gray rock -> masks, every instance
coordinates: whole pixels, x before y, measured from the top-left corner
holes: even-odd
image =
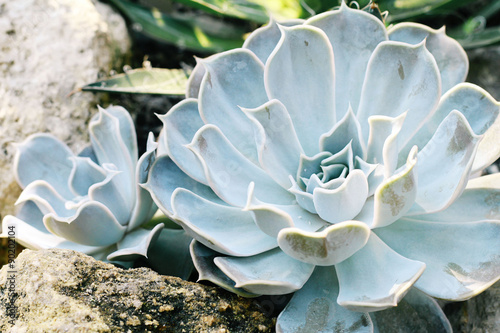
[[[160,332],[227,332],[270,332],[274,330],[275,321],[263,314],[252,300],[239,297],[217,288],[184,281],[178,278],[162,276],[146,268],[141,268],[125,270],[96,260],[86,255],[74,251],[52,249],[36,251],[24,250],[15,261],[13,268],[5,266],[0,270],[0,332]],[[8,291],[13,290],[15,294]]]
[[[71,94],[75,89],[97,80],[100,73],[106,73],[120,65],[123,55],[130,50],[130,41],[124,20],[107,5],[89,0],[0,0],[0,176],[0,218],[13,212],[13,205],[20,192],[12,172],[12,160],[15,150],[13,143],[23,141],[28,135],[38,132],[50,132],[67,143],[76,151],[83,147],[88,140],[87,125],[92,113],[96,112],[97,97],[90,93]]]
[[[500,282],[497,283],[479,295],[467,301],[448,304],[444,306],[444,310],[453,328],[454,332],[483,333],[492,333],[499,332],[500,328]]]

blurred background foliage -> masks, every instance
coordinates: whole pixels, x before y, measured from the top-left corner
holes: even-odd
[[[194,64],[193,55],[201,57],[241,46],[245,38],[251,31],[268,22],[270,15],[279,21],[289,19],[306,19],[311,16],[339,6],[342,0],[101,0],[114,6],[126,19],[133,34],[146,37],[168,45],[174,45],[183,55],[187,53],[189,59],[172,64],[166,68],[152,68],[147,60],[135,70],[129,70],[83,87],[83,91],[153,94],[176,96],[182,96],[187,79]],[[455,38],[468,50],[500,43],[500,0],[375,0],[375,5],[369,0],[347,1],[348,6],[360,8],[375,14],[381,14],[387,27],[397,22],[408,21],[420,22],[436,29],[446,25],[447,34]]]

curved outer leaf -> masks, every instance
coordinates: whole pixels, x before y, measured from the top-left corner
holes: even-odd
[[[366,246],[344,261],[336,265],[340,286],[340,292],[337,300],[339,304],[353,311],[369,312],[377,311],[396,306],[408,290],[423,273],[426,265],[421,262],[408,259],[395,252],[372,232]]]
[[[335,73],[336,77],[335,86],[335,108],[338,120],[347,112],[349,105],[356,111],[360,100],[362,84],[364,80],[368,62],[373,52],[379,43],[388,39],[386,30],[382,22],[372,15],[358,10],[350,9],[343,0],[339,10],[325,13],[317,15],[306,21],[306,24],[320,28],[326,33],[333,48],[333,52],[335,56]]]
[[[298,332],[338,332],[373,333],[373,324],[369,315],[365,313],[351,311],[337,304],[336,300],[339,292],[338,281],[335,270],[333,266],[327,266],[325,267],[316,267],[312,275],[308,281],[301,289],[296,292],[286,307],[277,318],[276,329],[277,333]]]
[[[417,23],[406,22],[397,24],[390,28],[388,32],[390,40],[403,42],[413,44],[418,44],[425,40],[425,45],[435,58],[441,75],[442,91],[444,93],[456,85],[462,82],[466,79],[469,65],[467,55],[461,45],[455,40],[446,35],[444,26],[439,31]]]
[[[393,249],[406,257],[424,262],[427,266],[425,271],[414,286],[432,297],[456,301],[466,300],[480,293],[500,279],[500,258],[498,250],[500,246],[500,221],[483,221],[471,223],[441,223],[437,221],[421,221],[408,218],[404,218],[387,227],[376,229],[375,233],[387,244]]]
[[[216,257],[214,260],[215,264],[229,277],[236,282],[235,287],[244,289],[252,293],[258,294],[277,295],[290,293],[300,289],[308,279],[314,270],[314,265],[301,262],[290,257],[277,248],[260,254],[249,257]]]
[[[190,245],[190,252],[195,267],[199,274],[199,280],[204,280],[209,281],[231,292],[244,297],[254,297],[260,295],[251,293],[241,288],[235,288],[235,282],[222,272],[214,263],[214,259],[221,256],[221,254],[206,247],[194,239]]]
[[[409,332],[416,332],[422,330],[425,332],[435,332],[452,333],[453,331],[450,323],[441,309],[439,305],[435,300],[414,288],[413,287],[399,303],[397,307],[391,308],[383,311],[371,312],[369,314],[374,326],[374,333],[395,332],[403,328]]]
[[[157,224],[152,230],[138,229],[128,233],[118,242],[118,250],[108,255],[107,260],[132,261],[137,259],[142,256],[148,258],[148,251],[151,245],[156,242],[163,228],[163,224]]]
[[[447,207],[461,194],[467,183],[474,158],[478,145],[480,137],[474,134],[464,116],[459,111],[453,111],[442,122],[429,142],[417,155],[418,163],[418,190],[415,204],[410,211],[409,215],[435,212]]]
[[[266,64],[264,76],[266,91],[270,99],[278,99],[284,104],[290,115],[300,142],[307,155],[313,155],[319,152],[318,140],[321,135],[331,129],[335,122],[334,75],[334,58],[332,48],[327,37],[323,31],[311,26],[297,26],[289,28],[281,26],[282,36],[277,46],[270,56]]]
[[[13,168],[16,179],[23,189],[35,180],[44,180],[53,187],[55,191],[67,199],[73,197],[73,195],[68,186],[68,181],[73,166],[70,157],[74,156],[70,149],[63,143],[52,135],[40,133],[31,135],[21,144],[17,145],[17,151],[14,160]]]
[[[221,253],[237,256],[251,256],[277,247],[276,239],[267,235],[258,228],[255,224],[250,213],[243,211],[239,208],[233,207],[212,202],[201,197],[185,189],[179,188],[174,191],[172,196],[173,218],[177,220],[193,237],[201,243],[210,248]]]
[[[254,140],[247,140],[253,137],[253,127],[251,122],[240,107],[249,108],[256,108],[268,101],[264,85],[264,66],[253,53],[245,49],[235,49],[200,60],[207,72],[202,80],[199,95],[199,108],[201,117],[206,124],[212,124],[218,127],[235,147],[244,155],[252,161],[257,164],[257,151]]]
[[[184,100],[177,104],[164,115],[158,116],[164,125],[163,132],[166,151],[163,153],[169,155],[179,168],[192,178],[200,183],[207,184],[207,182],[202,165],[194,153],[185,146],[192,141],[195,134],[204,124],[199,114],[198,104],[197,100],[189,98]]]
[[[398,141],[402,147],[412,136],[421,124],[435,109],[441,95],[440,74],[435,59],[422,43],[414,45],[391,41],[379,43],[369,61],[363,86],[357,116],[363,130],[363,138],[368,139],[368,118],[373,115],[383,115],[391,117],[396,117],[407,111],[406,119],[398,136]]]
[[[126,230],[126,226],[122,226],[116,219],[108,208],[101,203],[96,201],[91,201],[85,203],[79,208],[74,216],[66,218],[61,218],[51,213],[44,216],[43,220],[47,229],[54,234],[76,243],[92,246],[107,246],[115,243],[122,239]]]

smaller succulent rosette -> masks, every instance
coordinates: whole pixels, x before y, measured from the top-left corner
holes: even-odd
[[[379,19],[365,11],[350,9],[344,2],[338,10],[322,13],[302,22],[272,23],[250,34],[243,47],[199,60],[190,80],[186,98],[161,117],[165,127],[159,141],[158,155],[146,184],[159,208],[169,214],[193,236],[192,257],[201,277],[242,295],[295,294],[276,322],[278,332],[391,332],[384,325],[392,323],[409,331],[450,331],[450,324],[432,297],[460,301],[478,294],[500,279],[500,174],[476,177],[500,156],[500,104],[480,87],[464,82],[469,65],[463,48],[443,31],[412,23],[397,24],[387,29]],[[408,327],[404,322],[420,323],[426,327]]]
[[[105,109],[99,107],[99,113],[92,118],[89,125],[91,144],[76,156],[63,142],[49,134],[42,133],[30,135],[23,143],[17,145],[17,153],[14,160],[14,171],[18,182],[23,190],[16,204],[20,206],[16,216],[6,216],[3,221],[2,237],[8,237],[8,227],[16,226],[16,240],[22,245],[32,249],[61,248],[77,250],[101,259],[117,261],[132,261],[142,256],[147,257],[151,246],[158,237],[168,238],[161,222],[149,230],[140,227],[151,219],[157,209],[148,192],[138,185],[146,181],[149,168],[155,160],[156,143],[151,133],[148,139],[147,150],[139,159],[135,128],[131,116],[123,107],[111,106]]]

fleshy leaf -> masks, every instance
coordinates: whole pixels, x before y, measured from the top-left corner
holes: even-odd
[[[189,249],[192,238],[183,229],[177,229],[163,228],[156,242],[151,245],[148,252],[149,254],[148,264],[159,274],[179,277],[185,280],[188,280],[194,268]]]
[[[327,37],[323,31],[314,27],[301,25],[294,27],[280,27],[283,36],[267,61],[264,76],[266,89],[269,99],[279,99],[285,106],[289,113],[301,144],[307,155],[313,155],[319,152],[318,140],[321,135],[331,129],[335,122],[334,71],[333,51]]]
[[[187,82],[186,93],[186,99],[193,98],[198,98],[200,88],[202,80],[206,72],[206,70],[203,64],[198,61],[198,58],[195,58],[197,61],[196,65],[191,73]]]
[[[140,185],[146,182],[150,170],[155,160],[155,151],[158,145],[154,140],[154,135],[150,132],[148,138],[146,151],[139,159],[136,166],[136,194],[137,192],[136,202],[127,226],[128,230],[133,230],[142,224],[148,222],[153,216],[158,209],[153,200],[149,192]]]
[[[370,235],[370,230],[364,223],[355,221],[347,221],[330,226],[319,232],[308,232],[295,228],[289,228],[281,230],[278,236],[278,243],[283,252],[298,260],[316,265],[325,266],[337,264],[345,260],[361,249],[367,242]]]
[[[431,214],[426,214],[413,216],[413,218],[420,220],[431,221],[455,223],[464,222],[476,222],[484,220],[500,220],[500,187],[495,188],[466,188],[460,197],[453,201],[451,205],[445,209]],[[491,178],[491,175],[481,177]]]
[[[93,161],[88,157],[79,157],[75,156],[70,158],[73,164],[73,168],[69,176],[68,184],[74,195],[79,196],[84,196],[88,194],[88,191],[91,185],[101,182],[106,178],[106,174],[105,170]]]
[[[441,223],[437,221],[422,221],[404,218],[387,227],[374,230],[378,236],[393,249],[402,255],[415,260],[425,262],[427,266],[425,271],[414,286],[432,297],[456,301],[466,300],[480,293],[500,279],[500,257],[498,253],[500,246],[500,221],[487,221],[471,223]]]
[[[150,169],[147,183],[143,184],[142,187],[149,191],[156,205],[167,215],[172,215],[171,197],[176,188],[185,188],[212,201],[220,200],[214,192],[208,187],[194,180],[185,174],[171,159],[168,155],[164,155],[157,158]]]
[[[264,86],[264,66],[253,53],[245,49],[236,49],[212,56],[200,61],[205,67],[207,72],[202,81],[199,96],[199,106],[200,114],[205,123],[216,125],[239,151],[255,163],[257,162],[257,151],[253,140],[247,140],[253,137],[253,127],[249,119],[239,107],[250,108],[256,108],[268,101]]]
[[[2,220],[2,233],[0,237],[5,238],[9,237],[9,226],[15,226],[16,234],[16,242],[28,248],[37,250],[41,249],[56,248],[69,249],[85,253],[91,255],[103,251],[106,247],[95,247],[78,244],[57,236],[47,231],[42,222],[43,216],[34,204],[27,214],[25,207],[30,205],[29,201],[21,210],[19,217],[8,215]],[[42,228],[35,226],[32,224],[37,224],[42,225]],[[30,221],[29,224],[24,221]],[[33,222],[38,221],[38,223]]]
[[[340,285],[340,293],[337,301],[341,305],[353,311],[368,312],[381,310],[395,306],[424,271],[425,267],[424,263],[408,259],[395,252],[375,235],[371,233],[367,243],[363,248],[344,261],[336,265],[337,272]]]
[[[14,170],[17,181],[23,189],[30,183],[36,180],[43,180],[50,184],[55,190],[59,194],[66,198],[71,198],[73,195],[68,186],[68,181],[72,168],[72,163],[70,157],[75,156],[66,145],[52,135],[40,133],[29,136],[22,144],[17,145],[17,152],[14,158]]]
[[[303,151],[289,115],[283,104],[277,100],[273,100],[255,109],[242,109],[253,122],[255,127],[255,136],[257,144],[259,162],[263,169],[279,184],[286,189],[290,187],[289,175],[295,175],[297,171],[301,155]]]
[[[130,218],[130,211],[128,206],[127,198],[125,198],[114,180],[119,175],[119,171],[107,169],[105,164],[105,169],[107,173],[106,177],[102,182],[92,185],[89,189],[89,194],[88,196],[90,200],[94,200],[103,204],[107,207],[116,219],[121,225],[126,225]],[[76,202],[73,207],[78,208],[81,204]]]
[[[417,165],[417,148],[415,147],[410,153],[406,165],[400,168],[394,175],[383,182],[377,189],[374,196],[374,218],[370,228],[382,227],[392,223],[408,212],[414,203],[418,192],[416,163]]]
[[[338,281],[334,267],[330,266],[324,267],[316,267],[312,275],[304,286],[294,294],[287,306],[280,314],[277,320],[276,329],[277,333],[296,332],[340,332],[373,333],[373,324],[368,314],[359,312],[350,311],[343,307],[337,304],[336,300],[339,292]]]
[[[105,246],[113,244],[121,240],[125,233],[126,227],[121,225],[112,214],[108,208],[99,202],[93,201],[85,203],[79,208],[74,216],[66,218],[59,217],[51,213],[44,216],[44,223],[47,229],[54,234],[76,243],[91,246]]]
[[[315,188],[313,194],[313,199],[314,205],[319,216],[323,219],[331,223],[336,223],[352,219],[361,211],[368,195],[368,183],[365,174],[360,170],[353,170],[348,175],[342,185],[334,189]]]
[[[444,27],[438,30],[433,29],[421,24],[409,22],[405,22],[392,26],[388,32],[390,40],[403,42],[413,44],[418,44],[425,40],[426,46],[436,60],[440,73],[443,93],[458,84],[464,81],[467,75],[469,65],[467,55],[462,47],[457,41],[451,38],[446,35]]]
[[[199,274],[199,280],[204,280],[209,281],[231,292],[244,297],[254,297],[259,295],[251,293],[241,288],[235,288],[235,282],[226,275],[215,265],[214,260],[216,257],[220,257],[219,253],[214,251],[193,239],[190,246],[190,250],[194,265]]]
[[[152,230],[148,230],[141,228],[128,233],[117,243],[118,249],[107,257],[108,260],[128,261],[132,261],[142,257],[148,257],[148,250],[152,244],[154,244],[158,238],[163,228],[163,224],[157,224]]]
[[[238,256],[248,256],[264,252],[277,246],[275,238],[269,236],[260,230],[254,222],[250,212],[243,211],[239,208],[233,207],[212,202],[201,197],[185,189],[180,188],[175,190],[172,199],[172,203],[174,214],[173,218],[177,220],[193,237],[201,243],[221,253]]]
[[[35,180],[28,185],[23,191],[16,202],[16,206],[18,204],[25,203],[30,201],[34,203],[43,214],[54,213],[60,216],[72,216],[77,210],[66,207],[66,200],[47,182],[43,180]]]
[[[246,203],[248,186],[251,182],[255,182],[255,193],[262,201],[279,204],[288,204],[292,202],[293,198],[286,190],[281,187],[268,175],[260,168],[251,162],[237,150],[218,128],[213,125],[204,125],[196,134],[192,142],[188,147],[194,151],[200,159],[204,167],[206,176],[210,186],[217,194],[220,198],[229,203],[236,206],[243,207]]]
[[[449,322],[438,303],[435,300],[414,288],[411,288],[404,298],[399,302],[397,307],[387,309],[383,311],[378,311],[369,313],[371,319],[374,325],[374,332],[378,333],[389,332],[397,332],[403,328],[409,332],[435,332],[452,333],[452,328]]]
[[[244,289],[252,293],[258,294],[277,295],[293,292],[301,288],[311,275],[314,269],[314,265],[301,262],[290,257],[277,248],[260,254],[249,257],[216,257],[214,260],[215,264],[230,278],[236,282],[235,287]]]
[[[272,15],[268,24],[253,31],[244,42],[243,47],[250,50],[265,64],[270,55],[275,48],[279,41],[281,37],[281,32],[276,21]],[[278,24],[285,26],[293,26],[298,25],[303,23],[304,21],[300,19],[294,19],[281,22]]]
[[[388,41],[379,44],[370,58],[361,94],[361,98],[357,116],[363,130],[363,138],[368,139],[368,118],[373,115],[382,115],[392,117],[396,117],[407,111],[406,119],[398,136],[398,141],[402,147],[417,130],[419,126],[435,109],[441,96],[440,77],[435,60],[422,42],[416,46],[398,42]]]
[[[397,136],[400,131],[407,113],[403,113],[395,118],[383,116],[372,116],[368,118],[369,128],[369,135],[367,147],[367,157],[366,161],[370,163],[379,163],[384,164],[384,174],[385,178],[391,177],[398,164],[398,155],[399,149],[397,140]]]
[[[296,227],[305,231],[316,231],[328,224],[316,214],[312,214],[297,205],[271,205],[260,201],[254,197],[253,188],[253,184],[249,187],[248,200],[244,210],[251,212],[254,220],[261,230],[273,237],[277,237],[281,229],[288,227]]]
[[[495,161],[500,156],[500,149],[498,133],[500,133],[500,103],[495,100],[490,94],[483,89],[475,85],[468,83],[461,83],[451,89],[443,95],[436,111],[425,123],[402,151],[402,155],[409,151],[413,145],[418,145],[421,150],[432,137],[443,120],[454,110],[460,111],[466,118],[475,134],[484,136],[479,145],[476,157],[473,165],[472,174],[481,170]]]
[[[121,172],[112,180],[118,190],[118,193],[125,199],[125,209],[132,212],[135,202],[135,184],[134,180],[135,170],[135,165],[137,158],[133,159],[132,155],[138,154],[130,151],[131,147],[137,144],[131,144],[130,131],[120,127],[122,123],[129,125],[125,118],[117,118],[110,110],[99,108],[99,113],[91,121],[89,125],[89,132],[93,148],[100,165],[109,164],[113,164]],[[133,138],[135,141],[135,131]]]
[[[368,62],[373,51],[380,42],[387,40],[387,34],[383,23],[374,16],[362,11],[351,9],[342,1],[340,10],[316,15],[305,23],[317,27],[324,31],[328,37],[332,46],[335,57],[335,69],[336,73],[335,92],[335,98],[337,118],[340,119],[347,111],[350,104],[357,111],[361,93],[361,89],[365,75]]]
[[[418,190],[415,204],[410,211],[412,215],[424,212],[429,213],[443,209],[456,199],[462,192],[466,185],[480,138],[474,134],[464,116],[459,111],[452,111],[443,121],[432,138],[422,150],[417,154],[418,164]]]
[[[192,178],[206,185],[207,181],[205,177],[203,167],[194,153],[185,146],[190,143],[198,129],[202,127],[204,123],[199,114],[197,100],[193,99],[186,99],[177,104],[164,115],[158,117],[164,124],[164,129],[166,152],[177,165],[183,171]]]
[[[363,138],[361,136],[361,130],[360,125],[350,106],[348,110],[344,116],[328,133],[324,134],[320,137],[320,147],[321,151],[327,151],[334,154],[340,151],[349,144],[351,144],[354,156],[365,157],[366,150]]]

